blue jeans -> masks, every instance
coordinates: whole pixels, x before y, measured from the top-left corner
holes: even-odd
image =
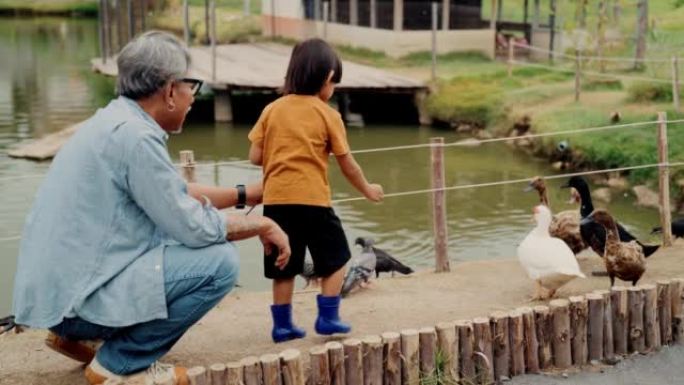
[[[124,375],[138,372],[144,370],[170,350],[185,332],[219,302],[235,285],[239,270],[239,263],[236,251],[231,244],[222,244],[199,249],[191,249],[184,246],[168,246],[164,253],[164,269],[166,300],[168,311],[168,318],[154,320],[139,324],[121,328],[106,327],[88,322],[79,318],[65,318],[61,324],[49,329],[62,337],[74,340],[101,339],[105,341],[95,357],[101,365],[115,374]]]

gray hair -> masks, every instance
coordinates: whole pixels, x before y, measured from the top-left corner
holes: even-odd
[[[136,100],[152,95],[162,88],[170,81],[181,79],[186,73],[190,65],[190,55],[188,50],[176,37],[169,33],[158,31],[149,31],[137,37],[126,45],[119,54],[117,60],[118,71],[117,94]]]

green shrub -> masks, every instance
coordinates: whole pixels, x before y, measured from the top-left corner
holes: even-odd
[[[473,79],[456,78],[446,82],[440,82],[437,86],[437,91],[427,98],[425,107],[429,115],[436,120],[452,123],[464,123],[473,124],[480,127],[485,127],[502,116],[504,112],[502,90],[498,84],[485,82]]]
[[[251,40],[251,39],[261,35],[261,26],[258,16],[250,16],[246,17],[240,16],[234,16],[227,20],[223,20],[216,25],[216,39],[219,44],[243,43]],[[205,43],[206,35],[205,23],[201,22],[196,22],[193,27],[193,33],[196,41]]]
[[[636,102],[670,102],[673,100],[672,85],[668,83],[638,82],[640,83],[635,83],[628,88],[629,100]]]

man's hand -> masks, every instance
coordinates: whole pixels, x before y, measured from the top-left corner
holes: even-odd
[[[273,248],[277,248],[278,252],[278,256],[275,262],[275,266],[281,270],[285,268],[289,260],[291,253],[288,236],[275,222],[271,221],[269,229],[260,235],[260,239],[264,247],[264,251],[267,255],[273,253]]]
[[[289,261],[291,253],[288,236],[274,221],[269,218],[258,216],[248,216],[231,214],[227,216],[227,239],[232,241],[250,238],[258,235],[263,245],[265,253],[270,254],[275,247],[278,251],[278,256],[275,264],[278,268],[283,269]]]

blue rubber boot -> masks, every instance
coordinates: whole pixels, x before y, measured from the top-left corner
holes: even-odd
[[[292,308],[291,304],[283,304],[279,305],[271,305],[271,310],[273,321],[272,337],[273,341],[277,343],[305,337],[306,333],[304,330],[295,326],[292,321]]]
[[[341,321],[339,317],[340,295],[329,297],[321,295],[317,295],[318,315],[315,325],[315,329],[318,334],[325,335],[330,335],[338,333],[348,333],[352,330],[350,325]]]

